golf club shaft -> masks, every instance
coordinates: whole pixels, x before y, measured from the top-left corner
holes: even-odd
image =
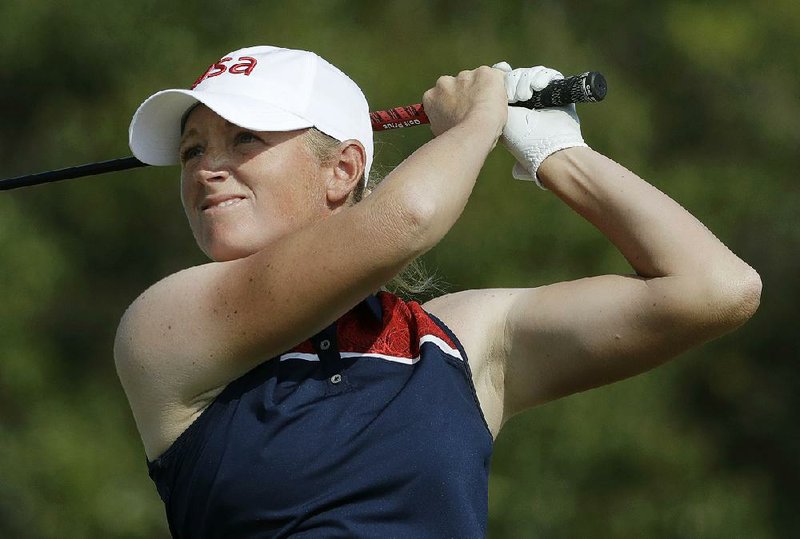
[[[529,101],[515,103],[511,105],[529,108],[542,108],[567,105],[571,103],[592,102],[600,101],[605,97],[607,89],[605,78],[598,72],[587,72],[582,74],[553,81],[545,88],[536,92]],[[0,180],[0,191],[46,183],[149,166],[132,156],[126,157]],[[407,106],[371,112],[370,115],[373,131],[377,132],[405,127],[428,124],[429,120],[421,104]]]
[[[140,167],[149,166],[134,157],[130,156],[106,161],[92,163],[12,178],[0,180],[0,190],[8,190],[25,186],[29,186],[101,174],[109,172],[121,171]]]

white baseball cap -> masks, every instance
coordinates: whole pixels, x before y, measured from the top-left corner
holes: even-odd
[[[158,92],[146,99],[135,112],[129,128],[129,145],[135,157],[148,165],[173,165],[179,163],[179,146],[184,115],[198,103],[203,103],[220,116],[235,125],[256,131],[287,131],[313,127],[340,141],[355,139],[366,149],[365,180],[368,176],[373,157],[373,137],[367,101],[359,86],[340,70],[312,52],[268,46],[254,46],[233,51],[211,65],[190,89],[171,89]]]

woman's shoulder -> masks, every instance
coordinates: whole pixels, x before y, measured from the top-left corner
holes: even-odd
[[[192,338],[186,333],[187,321],[191,319],[191,312],[182,313],[176,308],[194,293],[191,285],[208,278],[208,273],[215,271],[213,263],[181,270],[162,279],[145,289],[127,308],[121,317],[116,332],[113,351],[116,370],[128,400],[148,457],[155,457],[168,447],[225,386],[221,384],[198,392],[193,384],[187,384],[187,358],[180,351],[192,349],[187,343]]]

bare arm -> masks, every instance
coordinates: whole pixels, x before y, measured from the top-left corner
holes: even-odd
[[[321,330],[391,278],[411,260],[435,245],[460,215],[485,158],[497,140],[505,120],[505,101],[501,77],[489,69],[440,82],[436,89],[426,94],[426,105],[434,115],[439,135],[408,158],[364,201],[296,231],[246,258],[194,267],[168,277],[144,292],[129,308],[119,326],[114,348],[117,367],[150,455],[157,454],[171,434],[162,432],[165,416],[176,410],[191,410],[195,402],[266,360]]]
[[[761,282],[756,272],[724,246],[706,227],[670,198],[615,162],[587,148],[573,148],[552,154],[541,166],[538,173],[543,184],[610,239],[634,268],[636,276],[606,275],[531,289],[471,291],[442,298],[430,306],[467,335],[467,352],[474,357],[487,357],[480,369],[484,378],[477,383],[483,390],[482,402],[497,431],[504,420],[525,408],[569,394],[616,381],[647,370],[688,349],[730,331],[748,319],[758,306]],[[473,313],[480,304],[480,316],[462,313]]]

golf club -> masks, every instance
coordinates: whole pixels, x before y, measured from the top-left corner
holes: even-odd
[[[515,103],[511,105],[538,109],[542,108],[562,106],[573,103],[599,102],[606,96],[607,86],[605,78],[601,73],[594,71],[555,80],[543,89],[535,92],[529,101]],[[0,180],[0,191],[82,177],[149,166],[132,156],[98,162]],[[406,127],[428,124],[429,120],[420,103],[406,106],[371,112],[370,117],[373,131],[377,132]]]

